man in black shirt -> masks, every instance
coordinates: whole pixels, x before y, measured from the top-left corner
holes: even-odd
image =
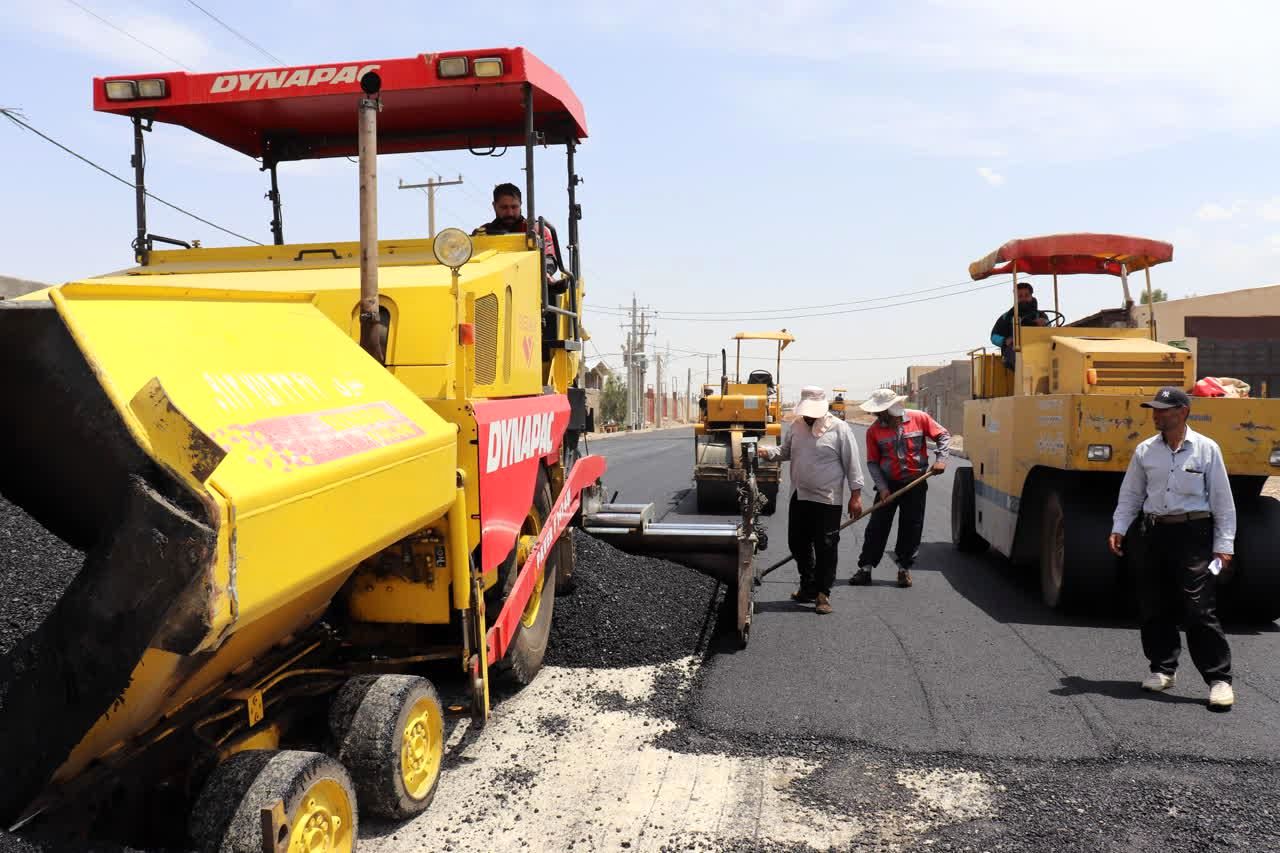
[[[526,233],[527,227],[522,211],[522,194],[518,187],[510,182],[495,186],[493,193],[493,207],[495,219],[478,227],[472,234],[503,234]]]
[[[993,344],[1000,347],[1005,365],[1010,369],[1014,369],[1014,343],[1013,308],[996,319],[991,332],[991,340]],[[1039,312],[1031,283],[1019,282],[1017,286],[1018,311],[1021,326],[1048,326],[1048,316],[1043,312]]]
[[[522,234],[527,232],[528,226],[522,211],[522,192],[513,182],[496,185],[493,191],[493,207],[495,219],[478,227],[472,232],[473,236],[481,235]],[[547,258],[554,258],[555,251],[551,231],[544,226],[543,231],[544,252]]]

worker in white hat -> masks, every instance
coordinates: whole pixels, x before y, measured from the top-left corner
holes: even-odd
[[[903,404],[908,398],[889,388],[879,388],[859,406],[862,410],[876,415],[877,421],[867,429],[866,448],[869,473],[875,485],[877,502],[926,474],[930,468],[926,438],[933,440],[936,446],[936,460],[931,469],[941,474],[950,450],[951,434],[925,412],[905,408]],[[898,566],[898,586],[912,586],[911,572],[922,537],[928,484],[922,483],[895,502],[876,510],[869,521],[858,563],[858,569],[849,582],[853,585],[870,585],[872,572],[883,556],[895,513],[900,509],[895,555]]]
[[[788,544],[800,573],[800,589],[790,597],[800,603],[815,603],[816,614],[831,613],[830,594],[836,576],[840,522],[844,505],[843,490],[846,482],[850,490],[848,509],[851,515],[861,514],[864,482],[853,431],[847,423],[831,414],[824,389],[818,386],[804,386],[792,421],[780,446],[759,448],[759,456],[790,462],[790,480],[792,487],[788,521]]]

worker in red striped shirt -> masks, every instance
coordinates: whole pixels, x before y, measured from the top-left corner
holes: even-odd
[[[951,434],[925,412],[903,408],[902,404],[907,398],[886,387],[877,390],[860,406],[864,411],[877,415],[877,421],[867,429],[866,440],[868,469],[876,488],[875,502],[905,487],[930,470],[927,439],[934,440],[937,455],[931,470],[942,473],[950,450]],[[874,511],[867,528],[857,570],[849,582],[853,585],[870,585],[872,572],[883,556],[895,513],[899,507],[898,532],[894,557],[899,567],[897,578],[899,587],[911,587],[912,581],[910,571],[916,558],[923,531],[928,483],[922,483],[893,503]]]

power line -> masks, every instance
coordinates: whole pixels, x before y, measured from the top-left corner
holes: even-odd
[[[440,169],[441,162],[432,157],[430,163],[426,158],[425,152],[419,153],[409,153],[409,157],[414,160],[427,171],[439,174],[457,170]],[[480,193],[468,184],[462,184],[462,193],[470,196],[477,201],[483,204],[488,204],[490,200],[486,198]]]
[[[919,353],[882,356],[873,356],[838,358],[790,358],[784,355],[783,362],[812,363],[833,363],[854,362],[920,358],[967,353],[972,347],[968,349],[960,349],[927,353]]]
[[[968,290],[937,294],[919,299],[898,301],[887,304],[803,314],[773,314],[769,319],[784,321],[817,317],[826,317],[894,308],[956,296],[972,294],[990,288],[1008,286],[1008,281],[998,280]],[[654,309],[655,317],[675,322],[723,322],[739,323],[748,322],[755,318],[703,316],[687,317],[673,316],[659,309]],[[928,289],[881,297],[877,299],[896,299],[912,293],[921,293],[933,289]],[[605,313],[618,314],[609,308],[597,307],[591,310]]]
[[[776,316],[773,318],[782,321],[858,313],[900,307],[960,295],[966,295],[979,291],[996,287],[1005,287],[1007,282],[997,281],[992,283],[973,288],[969,290],[939,294],[918,299],[901,301],[888,304],[815,313]],[[659,311],[655,311],[655,316],[666,320],[678,322],[723,322],[742,323],[744,318],[694,317],[670,317]]]
[[[33,133],[115,180],[136,191],[137,187],[133,182],[119,176],[55,140],[24,121],[17,117],[13,109],[0,108],[0,113],[11,121]],[[227,234],[257,245],[264,244],[212,222],[179,206],[160,198],[149,191],[145,191],[146,196],[178,212]]]
[[[700,317],[723,315],[754,315],[763,314],[774,315],[779,313],[837,308],[854,305],[859,305],[950,289],[971,286],[974,282],[970,280],[958,282],[894,294],[848,301],[814,305],[794,306],[789,308],[747,309],[732,311],[686,311],[680,310],[659,312],[668,318],[675,319],[684,315]],[[1000,283],[1009,283],[1003,278]]]
[[[233,28],[220,18],[193,0],[188,0],[188,3],[206,15],[242,41],[252,47],[260,53],[274,61],[277,65],[284,66],[288,64],[263,48],[238,31]]]
[[[195,71],[190,67],[137,37],[82,5],[78,0],[67,0],[67,2],[114,30],[168,60],[189,71]]]
[[[783,355],[783,363],[836,363],[909,359],[920,358],[967,353],[972,347],[968,349],[958,349],[925,353],[898,354],[878,356],[868,356],[837,358],[796,358]],[[675,347],[670,347],[674,351],[687,353],[686,357],[703,357],[715,354],[681,350]],[[597,351],[597,355],[602,361],[608,357],[625,355],[625,353],[608,353],[602,354]]]

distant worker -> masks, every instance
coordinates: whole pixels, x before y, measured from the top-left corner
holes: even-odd
[[[1233,556],[1237,514],[1220,445],[1186,426],[1192,401],[1182,389],[1170,386],[1161,388],[1152,400],[1140,406],[1152,409],[1153,424],[1160,433],[1138,443],[1122,482],[1109,541],[1112,552],[1122,557],[1126,533],[1137,519],[1131,546],[1138,588],[1143,652],[1149,661],[1151,674],[1140,686],[1155,693],[1173,687],[1181,651],[1179,623],[1185,627],[1191,659],[1209,688],[1208,706],[1216,710],[1228,710],[1234,702],[1229,645],[1216,613],[1217,567],[1229,568]]]
[[[844,485],[848,484],[850,491],[847,507],[851,517],[861,513],[864,482],[853,431],[849,425],[830,414],[824,388],[805,385],[795,415],[780,446],[758,448],[758,456],[790,462],[790,480],[793,488],[788,515],[788,544],[800,573],[800,588],[790,596],[797,603],[815,603],[816,614],[831,614],[830,593],[836,574]]]
[[[522,234],[528,232],[528,225],[522,213],[522,193],[514,183],[503,183],[494,187],[492,204],[495,215],[495,219],[478,227],[472,232],[474,236],[481,235]],[[550,229],[543,226],[544,254],[554,257],[554,245]]]
[[[930,468],[926,438],[933,440],[936,447],[936,456],[932,471],[943,472],[950,452],[951,434],[925,412],[904,408],[902,404],[907,398],[887,388],[880,388],[859,406],[862,410],[876,415],[878,421],[868,428],[866,435],[867,464],[876,489],[877,502],[925,475]],[[899,509],[898,532],[894,557],[898,565],[897,582],[900,587],[911,587],[912,581],[910,571],[916,559],[923,531],[928,484],[923,482],[895,502],[875,511],[868,525],[858,563],[858,569],[848,582],[853,585],[870,585],[872,571],[883,557],[895,512]]]
[[[1014,369],[1014,312],[1012,308],[996,319],[991,332],[991,340],[994,345],[1000,347],[1005,365],[1010,369]],[[1017,286],[1017,299],[1020,324],[1024,326],[1048,326],[1048,316],[1039,310],[1032,285],[1027,282],[1019,282]]]

